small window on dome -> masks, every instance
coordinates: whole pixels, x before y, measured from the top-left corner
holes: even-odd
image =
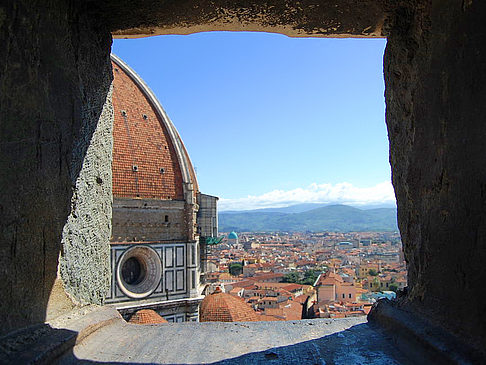
[[[146,114],[142,114],[143,119],[146,120],[148,119],[148,116]]]
[[[160,168],[160,173],[163,174],[165,173],[165,169],[164,168]]]
[[[121,114],[124,116],[127,116],[127,112],[125,110],[121,110]]]
[[[133,171],[136,172],[138,171],[138,166],[137,165],[133,165],[132,168]]]

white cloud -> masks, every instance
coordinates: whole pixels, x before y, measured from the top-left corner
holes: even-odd
[[[248,196],[244,198],[230,199],[220,198],[218,205],[219,210],[241,210],[283,207],[296,204],[305,203],[318,203],[359,205],[376,204],[395,204],[395,197],[393,188],[391,182],[387,181],[371,187],[365,188],[356,187],[351,184],[346,182],[335,184],[320,184],[314,183],[305,188],[299,188],[287,191],[281,190],[276,190],[257,196]]]

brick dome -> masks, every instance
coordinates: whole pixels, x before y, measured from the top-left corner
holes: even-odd
[[[231,295],[218,290],[211,294],[206,296],[203,300],[200,307],[200,322],[212,322],[216,321],[223,322],[252,321],[257,321],[259,320],[255,311],[240,298]]]
[[[113,135],[114,139],[113,154],[113,196],[121,198],[133,198],[175,200],[182,200],[186,199],[184,188],[185,184],[192,184],[193,190],[197,192],[197,182],[191,162],[184,145],[177,131],[153,93],[143,81],[132,69],[116,56],[112,55],[112,62],[114,79],[113,84],[113,97],[114,119]]]
[[[153,310],[148,309],[144,309],[138,311],[132,316],[128,322],[132,324],[138,324],[143,325],[148,324],[152,324],[169,323],[165,319],[156,312]]]

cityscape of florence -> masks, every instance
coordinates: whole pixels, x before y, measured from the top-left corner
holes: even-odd
[[[223,106],[230,114],[213,115],[212,130],[198,131],[195,127],[180,132],[178,119],[203,118],[197,105],[218,101],[213,107],[226,103],[216,86],[208,100],[194,100],[190,97],[205,98],[191,91],[187,93],[183,104],[163,105],[148,84],[162,85],[173,98],[179,92],[171,84],[171,75],[153,71],[144,58],[133,57],[151,81],[145,80],[124,60],[113,54],[114,86],[113,100],[115,112],[113,178],[112,286],[106,301],[114,304],[129,323],[147,324],[164,322],[209,321],[282,321],[321,318],[365,317],[378,299],[395,299],[398,292],[406,287],[407,272],[396,220],[396,211],[391,184],[378,180],[390,167],[383,168],[383,156],[377,161],[368,160],[379,151],[369,143],[380,146],[385,157],[386,136],[378,135],[363,142],[362,129],[380,129],[376,124],[383,123],[383,105],[375,101],[369,116],[363,116],[360,109],[374,102],[358,100],[355,113],[340,112],[326,102],[306,100],[317,107],[317,111],[303,113],[298,109],[301,98],[296,97],[294,110],[287,111],[290,121],[295,113],[309,114],[310,123],[323,123],[322,130],[334,134],[332,138],[350,143],[352,166],[339,166],[327,176],[364,168],[355,166],[365,161],[371,171],[386,170],[371,178],[360,175],[354,184],[373,181],[376,187],[357,188],[349,183],[321,184],[304,200],[300,200],[295,188],[285,191],[260,174],[256,182],[247,187],[246,197],[234,192],[242,189],[243,182],[228,181],[213,169],[225,164],[220,154],[207,161],[189,155],[188,151],[202,152],[208,157],[213,142],[217,149],[226,149],[227,162],[240,161],[239,144],[256,133],[245,130],[232,137],[228,146],[221,142],[219,128],[224,128],[218,118],[230,118],[240,125],[235,111]],[[326,45],[335,52],[331,54],[318,42],[309,42],[296,54],[295,41],[272,35],[233,35],[217,33],[190,41],[201,43],[190,48],[205,48],[208,54],[194,60],[194,69],[202,62],[206,70],[214,84],[226,83],[228,88],[242,88],[249,107],[262,108],[252,100],[259,97],[245,90],[248,86],[239,74],[267,68],[264,63],[274,59],[260,51],[260,63],[245,68],[253,58],[241,59],[215,74],[209,63],[215,56],[209,50],[219,47],[232,60],[245,54],[256,54],[257,50],[245,50],[245,47],[274,47],[276,54],[286,52],[290,62],[307,63],[317,57],[342,57],[353,45]],[[272,148],[280,148],[293,133],[293,123],[288,123],[288,130],[276,146],[266,143],[267,158],[259,162],[273,172],[272,166],[284,156],[273,153]],[[327,160],[335,146],[311,146],[312,159],[308,150],[293,152],[293,159]],[[344,118],[359,118],[359,130],[340,136],[331,127],[330,115],[339,121]],[[261,103],[273,111],[272,120],[283,118],[279,113],[283,100],[299,86],[292,85],[282,96],[278,93]],[[114,50],[119,54],[140,55],[129,46],[139,47],[139,41],[116,40]],[[384,42],[373,42],[366,51],[370,60],[382,57]],[[370,69],[375,73],[377,93],[383,92],[383,80],[376,63]],[[238,169],[228,168],[225,174],[253,177],[237,162]],[[300,184],[298,167],[294,173],[287,174],[285,184]],[[249,150],[258,147],[251,142],[245,142],[244,159],[251,159]],[[325,75],[328,89],[343,80]],[[273,188],[272,193],[255,196],[261,185]],[[178,75],[176,68],[155,63],[156,70],[170,69],[172,75]],[[188,47],[175,43],[174,55]],[[273,202],[264,200],[276,192],[280,197]],[[214,195],[203,194],[200,189],[207,186]],[[175,108],[175,117],[170,117],[165,108]],[[251,169],[260,170],[257,161],[252,161]],[[208,165],[217,178],[204,172]],[[249,36],[257,45],[245,45]],[[260,134],[270,133],[272,137],[276,134],[269,128]],[[259,75],[253,75],[251,83],[257,82]],[[227,74],[220,82],[217,74]],[[162,261],[155,266],[150,260]],[[200,113],[192,115],[187,109]],[[354,85],[359,91],[363,85]]]

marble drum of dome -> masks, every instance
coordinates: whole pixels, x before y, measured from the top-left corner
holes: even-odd
[[[137,245],[126,250],[120,258],[117,266],[116,273],[118,286],[125,295],[131,298],[136,299],[144,298],[152,294],[159,284],[162,272],[162,267],[160,258],[155,250],[147,246]]]

